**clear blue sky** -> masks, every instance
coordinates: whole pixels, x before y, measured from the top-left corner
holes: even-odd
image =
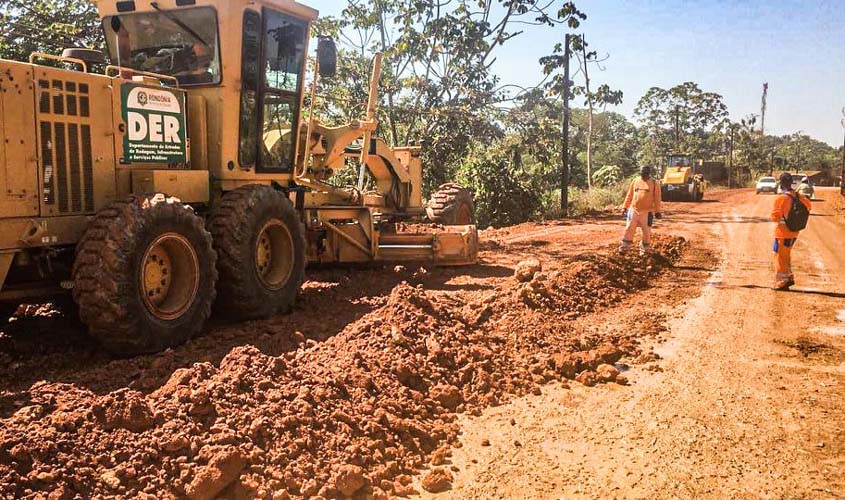
[[[722,94],[734,120],[759,112],[763,81],[769,83],[768,109],[766,119],[767,133],[786,134],[801,131],[836,146],[842,145],[841,109],[845,104],[845,0],[820,0],[816,1],[782,0],[685,1],[681,0],[579,0],[575,4],[589,16],[577,33],[585,33],[594,50],[611,55],[603,72],[592,72],[593,80],[625,91],[624,103],[615,109],[630,117],[639,97],[651,86],[667,87],[686,81],[695,81],[705,90]],[[535,29],[514,40],[500,52],[495,69],[505,83],[532,85],[543,79],[537,60],[563,38],[563,29]],[[323,15],[337,15],[346,3],[342,0],[299,0],[320,10]]]

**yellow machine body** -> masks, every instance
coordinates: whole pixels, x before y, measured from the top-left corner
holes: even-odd
[[[43,295],[63,282],[59,279],[44,287],[19,277],[20,286],[9,287],[7,278],[23,268],[49,269],[51,256],[72,251],[96,211],[130,194],[161,192],[190,204],[200,213],[210,209],[225,193],[249,184],[265,184],[284,192],[299,211],[306,235],[309,262],[356,262],[409,259],[452,265],[475,263],[478,250],[476,226],[456,226],[440,233],[400,234],[382,231],[382,224],[423,216],[421,149],[414,147],[392,147],[374,135],[381,56],[376,57],[366,115],[346,126],[331,128],[303,112],[311,21],[317,19],[318,11],[291,0],[98,0],[111,63],[94,69],[88,60],[35,53],[27,63],[0,59],[0,301]],[[367,193],[354,186],[337,188],[326,181],[351,161],[363,165],[376,189]],[[156,35],[155,29],[190,32],[186,43],[149,53],[129,50],[137,40]],[[184,64],[185,71],[169,71]]]
[[[703,176],[696,172],[691,156],[686,154],[674,154],[669,156],[661,181],[662,196],[665,201],[699,201],[703,199],[707,184]]]

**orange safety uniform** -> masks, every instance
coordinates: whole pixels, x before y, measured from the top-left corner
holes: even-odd
[[[651,227],[654,214],[661,212],[662,202],[660,185],[658,181],[650,178],[646,180],[639,178],[631,182],[623,206],[627,213],[627,222],[622,241],[622,249],[630,248],[638,226],[642,231],[642,246],[647,249],[651,244]]]
[[[785,223],[794,202],[793,196],[797,196],[800,201],[811,211],[812,204],[809,199],[790,190],[788,193],[781,194],[776,197],[770,219],[777,223],[773,248],[776,268],[776,288],[787,288],[794,283],[794,275],[791,264],[791,252],[799,236],[799,232],[790,230]]]

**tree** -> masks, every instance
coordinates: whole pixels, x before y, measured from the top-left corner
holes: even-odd
[[[737,172],[750,176],[770,171],[771,166],[771,159],[772,141],[767,137],[761,136],[760,132],[756,125],[757,121],[757,115],[751,115],[729,125],[729,130],[733,132],[735,161],[734,168]]]
[[[424,142],[423,160],[434,168],[426,169],[424,187],[426,192],[453,177],[475,141],[488,144],[501,137],[502,129],[496,121],[497,107],[518,97],[510,94],[511,86],[503,85],[490,69],[500,48],[530,29],[552,28],[563,24],[575,28],[585,17],[572,2],[550,1],[539,4],[534,0],[483,0],[472,2],[461,0],[423,0],[412,2],[397,0],[363,0],[349,3],[339,19],[332,20],[344,48],[368,58],[378,50],[385,54],[385,75],[382,81],[382,93],[386,100],[380,111],[380,121],[391,128],[388,137],[400,143]],[[341,91],[350,83],[337,78],[334,83],[323,86],[329,96]]]
[[[824,171],[831,174],[838,161],[837,149],[824,142],[819,141],[799,131],[790,135],[774,138],[777,155],[785,160],[789,169],[796,170]]]
[[[62,49],[69,47],[84,47],[102,49],[104,41],[95,4],[85,0],[0,0],[0,54],[0,58],[15,60],[26,60],[32,52],[60,53]]]
[[[727,125],[728,111],[721,95],[711,92],[705,92],[695,82],[686,82],[668,89],[653,86],[640,99],[635,109],[635,115],[642,125],[640,160],[646,164],[662,165],[664,157],[673,152],[690,154],[697,158],[708,158],[720,153],[723,149],[722,145],[724,137],[722,133]]]
[[[601,84],[595,92],[591,92],[589,70],[590,65],[594,64],[601,70],[600,63],[607,60],[607,56],[599,61],[596,51],[587,52],[587,44],[584,34],[579,37],[574,38],[575,53],[580,65],[580,70],[584,76],[584,87],[578,86],[573,87],[573,95],[584,95],[585,103],[588,107],[588,128],[586,142],[586,176],[588,189],[592,188],[593,156],[594,105],[598,104],[604,108],[608,105],[617,105],[622,103],[623,91],[613,90],[606,84]]]

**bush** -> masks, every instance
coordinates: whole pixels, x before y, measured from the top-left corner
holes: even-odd
[[[596,187],[591,190],[587,190],[575,187],[569,187],[569,216],[578,216],[602,213],[605,210],[619,207],[624,200],[626,183],[619,183],[612,187],[600,188]],[[558,219],[562,217],[560,206],[560,189],[545,194],[544,199],[544,219]]]
[[[514,153],[513,144],[506,141],[497,141],[490,145],[474,145],[472,152],[466,161],[458,170],[456,181],[471,190],[474,196],[477,224],[482,228],[490,226],[501,227],[516,224],[538,218],[542,215],[543,199],[542,174],[531,170],[535,165],[528,158],[524,160]]]

